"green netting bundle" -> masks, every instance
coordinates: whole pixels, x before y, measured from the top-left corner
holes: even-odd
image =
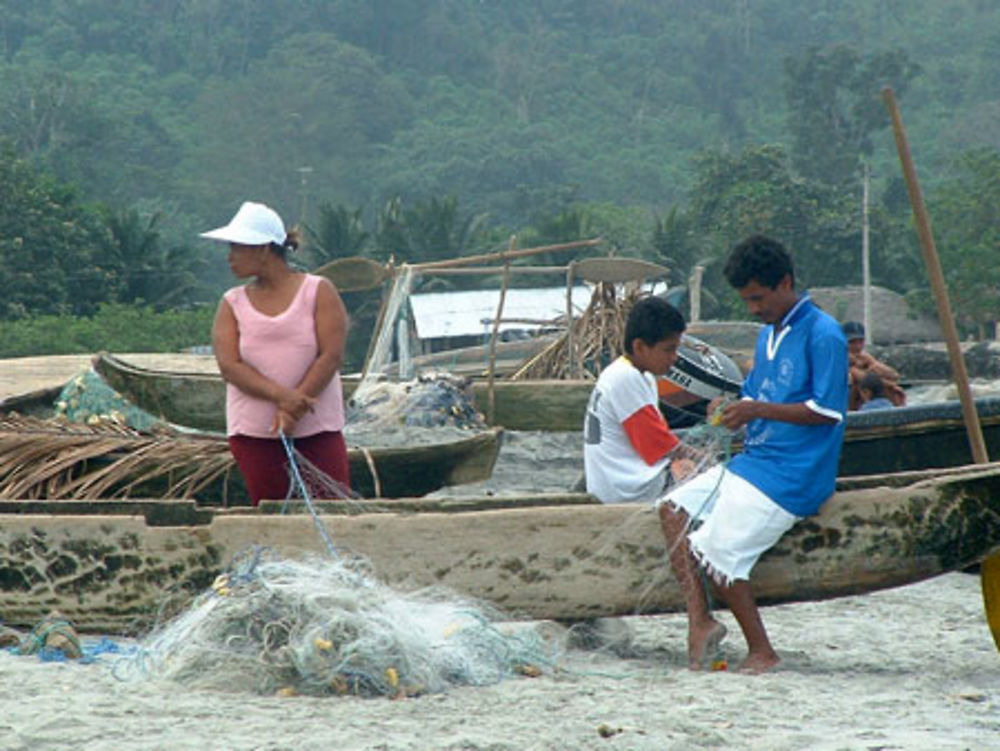
[[[134,405],[105,383],[97,373],[92,370],[88,370],[72,378],[61,391],[54,405],[56,416],[62,416],[71,422],[93,424],[113,422],[144,432],[163,423],[158,418]]]

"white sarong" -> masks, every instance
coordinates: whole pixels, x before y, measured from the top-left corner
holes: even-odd
[[[717,582],[728,585],[735,579],[748,579],[751,570],[763,552],[772,547],[799,518],[782,508],[745,479],[716,465],[664,495],[656,504],[668,503],[685,511],[697,528],[688,535],[691,551],[698,561]]]

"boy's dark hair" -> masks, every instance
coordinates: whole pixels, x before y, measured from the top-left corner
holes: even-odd
[[[640,339],[648,345],[652,346],[673,334],[681,334],[686,326],[682,315],[673,305],[659,297],[650,296],[641,299],[634,305],[629,314],[625,325],[624,340],[625,351],[629,354],[633,354],[633,344],[635,339]]]
[[[866,372],[858,382],[858,386],[859,390],[865,390],[870,392],[872,398],[885,397],[885,389],[883,380],[877,373],[871,372]]]
[[[723,272],[730,285],[738,291],[753,281],[774,290],[787,273],[794,284],[794,269],[791,257],[780,242],[761,235],[754,235],[737,244],[732,250]]]

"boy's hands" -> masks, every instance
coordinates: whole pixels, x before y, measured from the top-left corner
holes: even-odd
[[[695,472],[696,467],[694,461],[689,458],[678,458],[671,462],[670,467],[670,471],[672,476],[675,481],[680,481],[686,478]]]

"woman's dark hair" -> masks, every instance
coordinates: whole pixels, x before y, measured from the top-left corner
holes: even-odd
[[[296,251],[300,244],[300,232],[297,228],[293,228],[286,231],[286,238],[283,244],[274,243],[270,243],[270,250],[283,259],[287,258],[287,253]]]
[[[754,235],[742,241],[733,248],[723,271],[730,285],[736,289],[741,289],[753,281],[774,290],[785,276],[789,274],[794,284],[794,270],[791,257],[780,242],[761,235]]]
[[[671,304],[659,297],[649,296],[639,300],[630,311],[625,325],[624,340],[625,351],[629,354],[633,354],[633,344],[635,339],[640,339],[648,345],[652,346],[673,334],[681,334],[686,328],[682,314]]]
[[[865,390],[870,392],[872,398],[885,397],[885,388],[883,380],[877,373],[871,372],[866,372],[858,382],[858,386],[859,390]]]

